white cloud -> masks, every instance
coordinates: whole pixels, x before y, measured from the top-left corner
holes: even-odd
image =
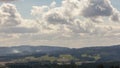
[[[54,7],[52,8],[48,6],[46,7],[50,8],[40,14],[40,17],[38,16],[37,20],[38,19],[40,19],[42,22],[47,24],[47,26],[45,26],[50,28],[46,30],[49,34],[49,31],[57,31],[55,32],[54,32],[52,37],[56,39],[64,39],[66,38],[70,40],[75,39],[75,38],[80,40],[84,39],[86,37],[90,39],[86,40],[87,41],[91,39],[92,38],[98,38],[102,40],[103,39],[104,41],[104,38],[101,39],[100,37],[107,37],[114,33],[115,34],[117,33],[118,36],[119,32],[118,32],[120,28],[116,29],[114,23],[115,22],[119,23],[119,14],[120,14],[118,10],[112,6],[110,0],[99,0],[101,1],[95,0],[63,0],[62,3],[62,5],[58,7],[55,7],[55,5],[54,1],[52,4]],[[36,15],[39,15],[39,14],[40,13],[36,13]],[[36,7],[39,8],[41,8],[41,6]],[[93,40],[99,44],[99,42]],[[34,10],[33,8],[32,12]],[[117,32],[114,31],[117,30]],[[107,41],[106,45],[108,43]],[[49,26],[52,25],[54,26]],[[44,27],[43,30],[44,32]],[[47,37],[49,38],[48,35]],[[54,27],[56,28],[53,28]],[[109,34],[110,33],[112,34]],[[113,37],[114,39],[114,36]],[[112,41],[112,38],[111,39]]]
[[[114,12],[110,19],[115,22],[120,22],[120,12],[116,10],[115,13]]]
[[[21,24],[19,23],[23,20],[22,19],[20,15],[16,9],[17,8],[13,5],[11,4],[3,4],[2,6],[1,4],[0,11],[0,26],[9,26],[7,27],[11,26],[15,26],[19,24]]]
[[[0,0],[0,2],[8,2],[15,1],[17,0]]]
[[[111,41],[111,43],[109,44],[115,43],[119,43],[118,40],[120,40],[116,37],[120,37],[120,31],[119,25],[120,27],[119,18],[120,14],[118,10],[112,6],[112,5],[109,0],[99,0],[101,1],[95,0],[63,0],[61,6],[56,6],[56,2],[52,2],[50,5],[50,6],[45,5],[41,6],[33,6],[31,11],[31,15],[36,18],[30,19],[23,19],[19,12],[17,10],[14,4],[3,4],[0,8],[0,34],[1,36],[0,37],[6,37],[5,40],[2,40],[3,43],[3,41],[8,45],[7,41],[11,42],[10,44],[34,44],[38,44],[61,45],[69,45],[73,48],[76,44],[76,47],[81,47],[78,45],[97,45],[99,44],[104,45],[108,44],[109,41]],[[11,40],[16,40],[16,42],[15,42]],[[7,36],[9,39],[6,40]],[[114,38],[115,42],[111,40],[113,40]],[[115,21],[116,23],[112,22]],[[73,43],[74,41],[74,45]]]
[[[0,8],[0,32],[3,33],[7,33],[5,34],[10,33],[32,33],[33,31],[33,33],[38,31],[37,28],[29,28],[31,27],[28,28],[23,26],[19,26],[23,23],[26,23],[27,26],[27,24],[21,16],[14,5],[6,3],[7,4],[2,4]]]
[[[49,11],[45,16],[45,21],[51,24],[69,24],[70,23],[68,19],[62,14],[58,12],[53,11]]]
[[[57,2],[53,1],[50,6],[51,8],[55,8],[56,7],[56,3]]]
[[[40,15],[40,18],[38,15],[38,19],[41,19],[39,20],[45,23],[47,23],[47,26],[45,26],[51,28],[50,30],[55,30],[52,28],[53,26],[51,27],[48,25],[52,25],[51,24],[58,27],[59,29],[57,30],[64,30],[64,32],[63,33],[67,31],[68,32],[71,34],[72,31],[73,33],[78,35],[79,34],[90,34],[95,35],[100,34],[98,35],[102,34],[106,34],[109,30],[108,31],[109,27],[107,26],[99,26],[99,24],[95,23],[94,24],[95,20],[97,23],[97,21],[92,18],[95,18],[97,15],[97,17],[102,16],[100,17],[105,16],[111,16],[112,13],[112,8],[109,2],[110,1],[103,1],[105,0],[99,1],[98,2],[95,0],[91,0],[93,1],[86,0],[82,1],[76,0],[72,1],[74,0],[65,0],[61,3],[63,4],[59,7],[50,8],[51,7],[47,6],[45,6],[49,8],[49,9],[45,10],[47,11],[42,11],[42,12],[40,11],[44,9],[41,6],[36,8],[36,9],[33,8],[31,13],[33,14]],[[92,3],[93,4],[98,4],[98,6],[102,7],[106,10],[95,9],[94,7],[91,7],[88,5]],[[92,12],[95,12],[94,15],[89,16],[90,19],[85,18],[88,17],[84,15],[86,14],[87,15],[92,14]],[[65,28],[60,28],[61,26],[65,26],[64,27],[68,29],[66,30],[63,29]],[[38,10],[41,12],[32,12],[35,11]],[[81,6],[81,7],[78,6],[82,5]],[[97,11],[98,11],[99,11],[98,14]],[[53,3],[55,4],[54,1]],[[88,7],[85,6],[87,5]],[[91,12],[90,11],[88,10],[91,10]],[[100,2],[100,4],[98,3]],[[110,9],[111,11],[109,11]],[[84,14],[83,12],[84,10]],[[49,30],[47,31],[49,32]],[[107,12],[108,11],[110,12]]]
[[[33,6],[31,12],[31,13],[33,16],[40,15],[47,11],[48,10],[48,6],[43,6],[37,7],[39,6]]]

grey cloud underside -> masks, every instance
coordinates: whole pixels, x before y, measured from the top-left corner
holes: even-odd
[[[45,18],[48,23],[55,24],[69,24],[69,22],[65,19],[67,18],[63,16],[58,13],[54,12],[52,13],[51,13],[47,15],[46,16]]]
[[[72,30],[73,33],[80,34],[81,33],[88,34],[93,35],[91,34],[95,35],[107,33],[104,31],[109,31],[105,29],[107,28],[103,29],[105,28],[96,27],[95,24],[90,23],[86,23],[85,25],[80,24],[83,22],[78,22],[80,21],[76,22],[76,24],[72,26],[68,26],[68,28]]]
[[[16,1],[18,0],[0,0],[0,2],[7,2]]]
[[[111,16],[111,20],[116,21],[114,22],[119,22],[120,20],[120,13],[116,13]]]
[[[13,33],[11,34],[19,33],[23,33],[21,34],[28,33],[36,33],[40,30],[34,28],[30,28],[20,27],[11,27],[9,28],[5,27],[7,28],[2,28],[0,29],[0,33],[5,33],[10,34]]]
[[[110,0],[89,0],[89,4],[82,10],[82,15],[88,18],[93,18],[91,19],[98,17],[96,18],[101,17],[111,17],[112,22],[113,21],[117,21],[118,23],[120,15],[119,11],[118,11],[114,8],[113,7],[110,2]]]
[[[109,2],[107,1],[109,0],[90,0],[89,4],[84,8],[82,12],[83,16],[88,17],[94,17],[105,16],[109,16],[113,14],[113,9]]]

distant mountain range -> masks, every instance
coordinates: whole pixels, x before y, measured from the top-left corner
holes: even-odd
[[[98,62],[111,61],[120,61],[120,45],[116,45],[114,46],[98,47],[94,47],[78,48],[70,48],[62,47],[46,46],[21,46],[5,47],[0,47],[0,61],[7,61],[11,60],[25,57],[30,56],[39,57],[45,55],[54,56],[56,57],[62,54],[65,54],[74,56],[76,58],[80,59],[82,61],[94,61]]]
[[[36,53],[48,53],[56,51],[60,51],[69,50],[69,48],[59,47],[45,46],[15,46],[11,47],[0,47],[0,56],[4,56],[12,54],[20,54],[18,55],[22,54],[20,55],[26,55],[27,54],[28,55]]]

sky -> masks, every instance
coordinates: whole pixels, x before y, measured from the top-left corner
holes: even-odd
[[[105,46],[116,45],[120,44],[120,4],[120,0],[0,0],[0,46],[10,46],[29,45],[35,45],[33,46],[39,45],[58,46],[76,48],[86,47],[97,46]]]

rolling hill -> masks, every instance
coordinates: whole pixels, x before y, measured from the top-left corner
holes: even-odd
[[[57,57],[61,55],[70,55],[84,62],[85,61],[94,61],[99,62],[116,61],[120,61],[120,45],[114,45],[114,46],[98,47],[94,47],[78,48],[70,48],[62,47],[46,46],[21,46],[5,47],[0,47],[0,61],[10,61],[10,60],[22,58],[32,56],[36,57],[40,57],[46,55]]]

